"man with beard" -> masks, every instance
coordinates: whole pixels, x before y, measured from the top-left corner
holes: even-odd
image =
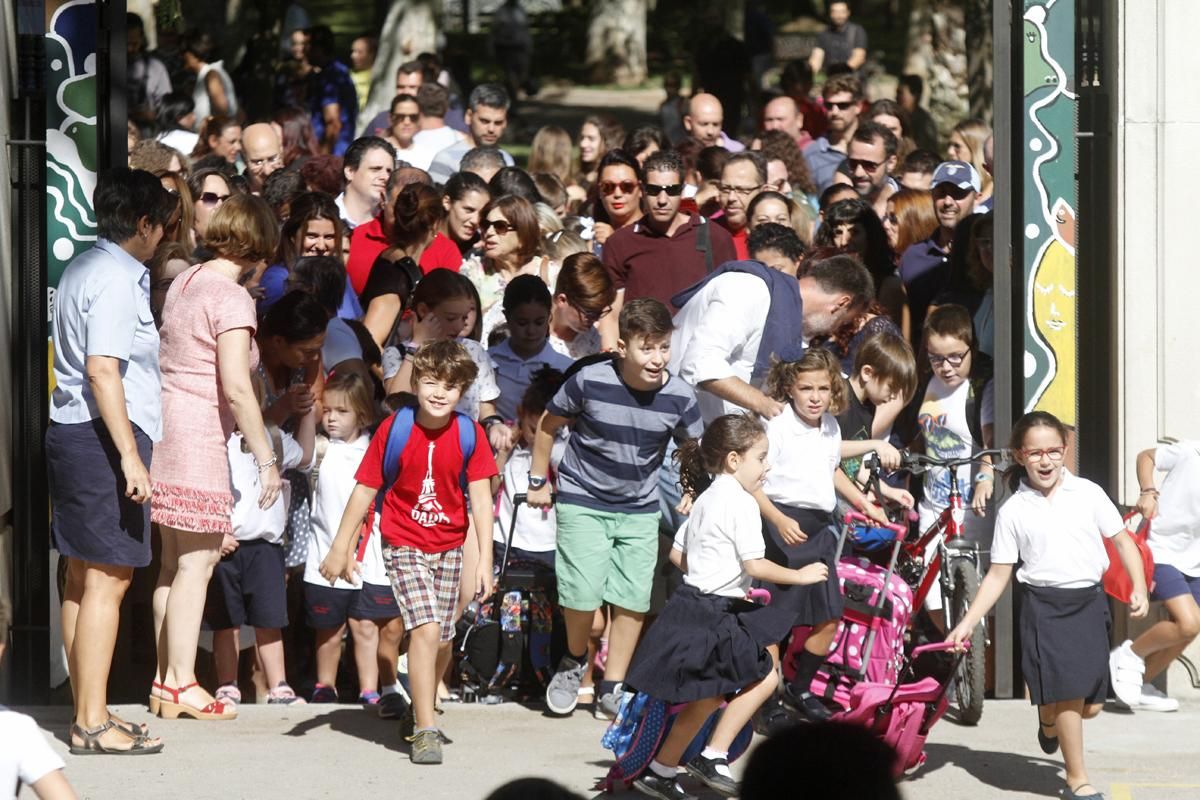
[[[751,411],[769,419],[782,412],[784,405],[766,395],[761,389],[774,355],[795,352],[815,336],[827,335],[874,299],[874,287],[870,274],[857,258],[843,254],[808,264],[800,279],[755,261],[729,262],[702,282],[677,295],[673,301],[682,308],[676,316],[669,369],[695,387],[705,424],[724,414]]]
[[[912,331],[921,332],[930,301],[945,288],[948,279],[949,257],[956,227],[973,213],[976,199],[981,187],[981,178],[972,165],[961,161],[945,161],[936,168],[932,181],[932,195],[939,226],[929,239],[914,244],[905,250],[900,261],[900,275],[908,295],[908,302],[912,317]]]
[[[859,127],[850,141],[846,162],[853,186],[861,199],[870,204],[878,216],[882,217],[886,212],[887,201],[900,187],[889,177],[896,165],[897,139],[892,132],[878,123],[868,122]]]
[[[625,302],[640,297],[651,297],[667,305],[673,312],[677,310],[670,302],[674,295],[701,280],[718,266],[736,257],[731,236],[724,229],[709,222],[700,215],[681,212],[685,168],[681,157],[673,151],[658,151],[647,158],[643,167],[642,198],[645,215],[634,224],[615,231],[606,242],[602,252],[602,260],[612,279],[617,293],[611,312],[600,320],[599,327],[604,349],[615,349],[617,341],[617,319]]]
[[[513,166],[514,162],[510,154],[497,147],[507,127],[510,98],[503,86],[485,83],[478,86],[471,92],[465,117],[470,137],[443,149],[434,156],[429,168],[430,176],[436,184],[443,184],[456,172],[460,170],[464,156],[475,147],[496,147],[504,159],[504,166]]]
[[[803,154],[809,165],[810,171],[819,191],[823,191],[832,183],[836,169],[846,157],[849,143],[857,129],[862,97],[861,85],[857,78],[848,74],[842,74],[829,79],[823,87],[822,92],[828,123],[826,134],[804,148]]]

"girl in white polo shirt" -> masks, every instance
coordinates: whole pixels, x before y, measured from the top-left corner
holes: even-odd
[[[837,359],[825,348],[813,347],[791,359],[787,354],[770,369],[766,383],[767,395],[785,404],[783,411],[766,424],[772,470],[755,496],[763,517],[767,559],[792,569],[819,562],[827,566],[827,579],[811,586],[767,586],[773,595],[771,615],[778,619],[778,642],[795,626],[811,626],[811,631],[796,661],[796,674],[784,690],[784,699],[811,722],[829,718],[831,712],[810,691],[812,680],[827,656],[844,606],[837,571],[838,528],[835,517],[836,495],[840,491],[855,508],[868,509],[865,497],[839,469],[843,439],[835,415],[845,408],[848,391]]]
[[[998,512],[991,552],[991,567],[963,621],[948,634],[947,641],[963,643],[1002,594],[1019,560],[1016,577],[1023,591],[1019,621],[1023,676],[1039,714],[1038,741],[1048,755],[1062,746],[1067,786],[1065,798],[1103,798],[1088,781],[1083,756],[1082,720],[1099,714],[1107,693],[1109,611],[1101,580],[1108,563],[1102,539],[1111,537],[1134,584],[1130,604],[1132,617],[1145,617],[1147,610],[1146,586],[1137,547],[1124,528],[1120,513],[1098,485],[1070,473],[1064,466],[1068,428],[1053,415],[1040,411],[1027,414],[1015,424],[1009,448],[1025,474]]]

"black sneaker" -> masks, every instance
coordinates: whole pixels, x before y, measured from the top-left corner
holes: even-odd
[[[399,692],[391,692],[381,696],[377,705],[378,711],[378,716],[382,719],[401,719],[411,706],[406,698]]]
[[[798,713],[804,721],[815,723],[827,721],[833,713],[814,695],[807,691],[798,693],[789,685],[785,685],[782,694],[783,702]]]
[[[402,739],[411,743],[415,730],[415,717],[413,709],[410,707],[404,711],[400,718],[399,732]]]
[[[670,778],[660,777],[648,768],[632,782],[632,788],[645,795],[663,800],[698,800],[698,798],[688,794],[678,783],[674,777]]]
[[[716,792],[725,797],[737,797],[740,787],[737,781],[721,773],[717,768],[721,766],[728,768],[728,761],[724,758],[706,758],[702,755],[698,755],[685,765],[686,771],[693,777],[701,781]]]

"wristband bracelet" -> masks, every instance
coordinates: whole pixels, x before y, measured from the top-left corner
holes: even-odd
[[[994,480],[994,476],[991,474],[987,474],[981,473],[975,476],[974,481],[976,484],[984,482],[991,482]]]
[[[1158,496],[1160,491],[1155,488],[1148,489],[1143,489],[1140,491],[1140,495],[1151,495]]]
[[[256,466],[259,472],[265,471],[271,467],[276,465],[277,461],[277,457],[273,455],[269,460],[261,464],[255,461]]]
[[[485,431],[490,428],[494,424],[505,424],[505,420],[500,415],[490,415],[482,420],[481,424]]]

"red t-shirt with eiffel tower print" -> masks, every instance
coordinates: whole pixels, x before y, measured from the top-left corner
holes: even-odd
[[[462,545],[468,529],[467,504],[460,482],[464,457],[457,428],[457,424],[473,424],[476,428],[476,446],[466,469],[468,482],[491,478],[499,473],[485,433],[477,422],[455,417],[442,429],[432,430],[415,423],[401,455],[398,477],[385,498],[380,528],[384,545],[412,547],[427,553],[446,552]],[[383,422],[374,435],[355,476],[357,483],[376,489],[383,486],[383,458],[393,416]]]

